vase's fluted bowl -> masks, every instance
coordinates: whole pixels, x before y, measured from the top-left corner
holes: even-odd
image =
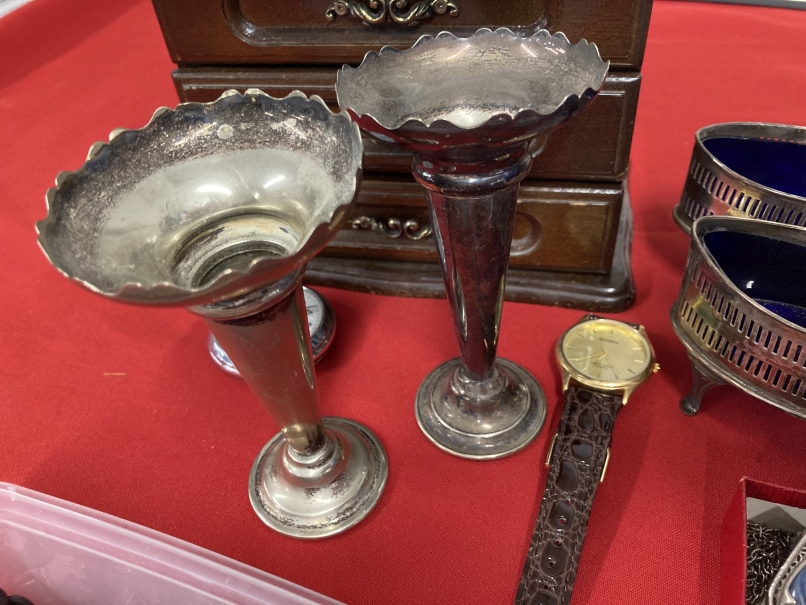
[[[162,108],[143,129],[116,131],[109,142],[94,145],[85,164],[76,172],[59,174],[56,188],[47,191],[48,217],[37,224],[40,245],[52,264],[69,278],[102,295],[132,303],[187,306],[211,303],[241,295],[293,273],[324,247],[335,234],[357,194],[361,176],[362,145],[358,129],[345,114],[333,114],[319,98],[296,92],[280,100],[253,89],[243,95],[231,90],[213,103],[183,103],[174,110]]]
[[[401,144],[416,150],[441,149],[471,145],[499,146],[531,138],[554,129],[584,109],[594,98],[603,85],[609,64],[602,60],[595,45],[584,40],[572,45],[563,33],[552,35],[544,29],[529,37],[521,37],[502,27],[494,31],[482,29],[469,38],[458,38],[447,32],[420,38],[412,48],[402,51],[389,47],[368,53],[358,68],[344,66],[338,74],[336,89],[340,106],[348,111],[363,129],[380,139]]]

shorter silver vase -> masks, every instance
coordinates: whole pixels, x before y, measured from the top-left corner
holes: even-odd
[[[336,323],[335,314],[331,306],[323,296],[310,288],[302,286],[306,309],[308,330],[310,336],[313,362],[317,363],[325,354],[329,348],[335,335]],[[214,363],[225,372],[237,378],[241,378],[240,373],[223,347],[219,344],[214,335],[210,332],[207,344],[209,353]]]
[[[86,163],[76,172],[59,174],[56,187],[47,193],[48,217],[37,224],[39,243],[51,263],[65,276],[101,296],[118,301],[155,306],[183,306],[202,318],[281,431],[260,452],[249,478],[249,499],[265,524],[282,533],[301,538],[316,538],[339,533],[363,519],[378,501],[387,477],[387,457],[373,432],[350,420],[321,417],[301,280],[307,263],[336,233],[355,200],[361,177],[362,144],[358,129],[345,114],[333,114],[320,99],[297,92],[278,100],[252,89],[243,95],[231,90],[211,104],[190,103],[158,110],[149,124],[139,130],[114,131],[112,140],[92,146]]]

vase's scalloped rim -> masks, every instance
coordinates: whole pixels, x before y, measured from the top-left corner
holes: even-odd
[[[272,272],[271,268],[281,265],[289,268],[282,273],[289,273],[307,263],[308,243],[323,240],[316,235],[325,227],[329,232],[333,217],[338,217],[335,223],[341,222],[346,216],[349,207],[355,199],[362,171],[363,143],[358,126],[345,111],[333,112],[319,95],[308,96],[297,89],[282,98],[274,97],[257,88],[248,88],[243,95],[235,89],[227,90],[215,100],[207,103],[193,102],[180,103],[173,109],[164,106],[157,108],[147,123],[139,129],[116,128],[112,131],[107,142],[101,141],[91,144],[86,161],[77,170],[58,172],[55,181],[56,186],[48,189],[45,196],[47,215],[35,223],[38,246],[53,267],[66,278],[103,297],[132,303],[163,306],[187,306],[217,302],[231,296],[227,287],[254,276]],[[331,222],[323,221],[311,229],[304,245],[293,254],[282,258],[256,258],[244,269],[224,269],[211,282],[200,288],[184,288],[166,280],[150,282],[138,281],[125,282],[114,290],[105,290],[86,280],[76,276],[66,269],[54,262],[45,234],[47,229],[55,220],[53,211],[56,206],[56,195],[65,183],[72,178],[92,159],[106,147],[114,145],[114,140],[121,134],[128,132],[141,132],[152,126],[165,113],[177,114],[187,109],[206,106],[213,107],[232,96],[239,96],[245,103],[256,97],[266,97],[279,103],[293,99],[301,99],[321,105],[327,112],[329,120],[347,119],[351,126],[352,137],[358,151],[358,165],[353,177],[353,195],[347,203],[336,206],[331,214]],[[325,240],[315,248],[320,248],[325,244]]]
[[[596,44],[582,38],[573,44],[563,32],[552,34],[547,30],[541,28],[528,37],[520,36],[505,26],[493,30],[489,28],[481,28],[468,37],[461,38],[448,31],[443,31],[434,36],[430,34],[422,35],[410,48],[401,50],[389,45],[384,46],[378,51],[373,50],[366,53],[360,65],[353,67],[345,64],[337,73],[336,89],[337,101],[341,109],[347,110],[358,119],[369,118],[381,127],[391,131],[400,130],[408,127],[441,128],[449,127],[467,131],[488,127],[490,123],[500,121],[508,117],[513,121],[525,114],[541,117],[548,117],[553,115],[571,99],[580,99],[590,92],[595,93],[601,89],[609,71],[610,61],[603,60]],[[516,112],[506,111],[495,114],[481,124],[466,126],[441,118],[428,119],[410,118],[393,125],[384,124],[370,113],[359,113],[352,107],[343,107],[339,93],[339,82],[343,74],[359,71],[371,62],[384,55],[406,53],[435,39],[469,40],[488,35],[494,35],[519,39],[525,41],[537,41],[547,39],[557,40],[570,48],[593,48],[603,67],[601,79],[579,92],[568,93],[550,113],[542,113],[530,107]]]

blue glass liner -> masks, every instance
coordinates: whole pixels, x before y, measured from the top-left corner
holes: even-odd
[[[796,574],[790,586],[790,595],[794,598],[798,605],[806,605],[806,567],[802,563],[800,569]]]
[[[702,145],[721,162],[735,172],[757,183],[778,191],[806,198],[806,145],[791,142],[729,137],[718,137],[704,140]]]
[[[806,247],[785,241],[750,233],[727,231],[713,231],[703,236],[705,246],[720,268],[738,289],[775,314],[806,329]]]

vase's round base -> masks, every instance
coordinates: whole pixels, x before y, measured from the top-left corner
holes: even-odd
[[[534,439],[544,424],[546,413],[546,400],[540,385],[524,368],[510,361],[500,358],[495,361],[500,376],[506,380],[504,388],[487,396],[481,388],[472,396],[457,391],[455,377],[462,361],[457,358],[444,363],[431,372],[422,383],[416,396],[415,409],[418,424],[428,439],[441,449],[456,456],[471,459],[493,459],[508,456],[522,449]]]
[[[311,289],[303,286],[303,290],[306,306],[313,358],[314,363],[320,361],[327,351],[331,344],[335,334],[336,320],[332,307],[322,295]],[[208,338],[208,350],[212,359],[222,370],[231,375],[240,378],[240,374],[228,355],[218,342],[212,333]]]
[[[323,421],[328,438],[335,440],[344,453],[346,461],[328,482],[317,486],[288,472],[288,447],[282,433],[275,436],[261,451],[252,467],[249,483],[250,501],[256,513],[265,524],[282,534],[305,539],[322,538],[341,533],[361,521],[375,506],[384,488],[388,472],[387,458],[380,442],[372,432],[355,422],[340,418],[326,417]],[[317,467],[314,463],[307,470],[315,474]]]

